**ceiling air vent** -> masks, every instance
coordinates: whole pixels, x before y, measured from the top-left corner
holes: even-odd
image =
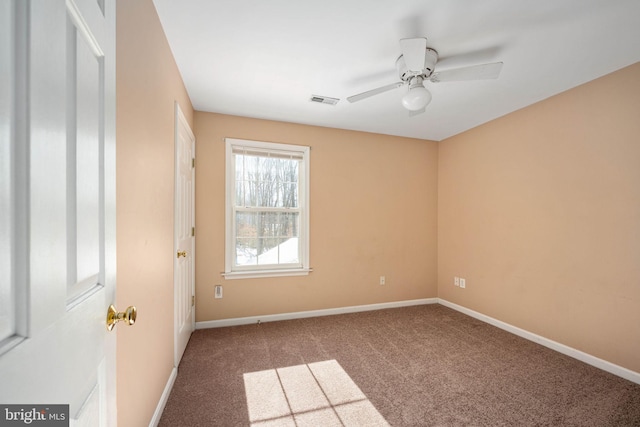
[[[336,105],[339,101],[339,99],[330,97],[314,95],[312,95],[310,99],[310,101],[318,103],[333,105]]]

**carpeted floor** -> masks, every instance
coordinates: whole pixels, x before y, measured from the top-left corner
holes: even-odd
[[[327,425],[361,426],[360,422],[341,415],[340,403],[335,405],[327,388],[342,386],[323,386],[323,373],[316,368],[328,365],[334,374],[324,374],[324,378],[342,378],[369,412],[368,425],[427,426],[640,426],[640,386],[437,304],[332,316],[195,331],[184,354],[173,389],[160,422],[160,426],[244,426],[313,425],[320,427]],[[309,409],[296,414],[297,401],[302,408],[316,398],[329,403],[321,410],[334,421],[318,422]],[[270,400],[279,400],[284,415],[274,412]],[[291,380],[291,371],[304,374],[304,380]],[[276,415],[260,419],[260,407]],[[254,389],[254,384],[261,384],[262,389]]]

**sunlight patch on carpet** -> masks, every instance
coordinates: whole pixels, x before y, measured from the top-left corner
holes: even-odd
[[[244,374],[244,382],[251,427],[276,427],[285,426],[300,427],[321,425],[325,427],[336,426],[390,426],[387,422],[338,363],[335,359],[319,362]]]

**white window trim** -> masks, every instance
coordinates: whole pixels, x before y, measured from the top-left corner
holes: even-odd
[[[225,272],[221,274],[227,279],[241,279],[252,278],[308,275],[312,270],[309,266],[309,182],[310,171],[309,166],[310,147],[306,146],[267,142],[225,138],[226,152],[226,162],[225,185],[226,189],[225,208]],[[233,146],[239,146],[264,150],[293,152],[302,154],[302,168],[299,172],[299,187],[302,191],[299,198],[300,206],[300,218],[299,245],[301,266],[276,268],[272,265],[263,267],[259,266],[233,268],[233,258],[235,253],[234,222],[235,166],[233,151]]]

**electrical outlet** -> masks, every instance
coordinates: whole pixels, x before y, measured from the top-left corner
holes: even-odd
[[[454,276],[454,285],[459,287],[460,285],[460,278],[456,276],[455,278]]]
[[[460,288],[465,288],[466,286],[466,280],[464,278],[460,278],[459,280],[460,284]]]
[[[215,299],[219,299],[223,298],[223,289],[222,285],[215,285],[215,292],[214,297]]]
[[[381,285],[385,285],[386,281],[385,276],[380,276],[379,283]]]

